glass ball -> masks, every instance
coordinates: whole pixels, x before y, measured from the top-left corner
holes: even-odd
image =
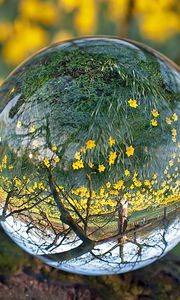
[[[156,260],[164,255],[176,245],[180,239],[180,224],[178,216],[179,191],[178,164],[179,160],[178,125],[180,86],[180,70],[173,62],[154,50],[137,42],[105,37],[93,37],[72,40],[50,46],[31,57],[10,74],[0,88],[0,222],[7,234],[21,247],[31,254],[36,256],[51,266],[67,271],[82,274],[96,275],[122,273],[142,267]]]

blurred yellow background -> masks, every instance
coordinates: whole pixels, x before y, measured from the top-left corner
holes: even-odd
[[[162,52],[180,64],[180,0],[0,0],[0,78],[1,80],[17,65],[27,57],[41,48],[51,43],[80,36],[93,35],[115,35],[120,37],[134,39],[147,44]]]

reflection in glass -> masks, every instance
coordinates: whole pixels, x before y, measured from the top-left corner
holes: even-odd
[[[154,50],[136,43],[113,38],[85,38],[54,45],[38,53],[19,67],[9,76],[0,89],[0,218],[2,226],[14,241],[30,253],[37,256],[54,267],[73,272],[85,274],[109,274],[125,272],[147,265],[163,255],[179,242],[179,180],[178,165],[179,159],[178,126],[180,83],[180,73],[178,67]]]

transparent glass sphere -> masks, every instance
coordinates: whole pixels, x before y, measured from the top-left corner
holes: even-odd
[[[0,221],[7,234],[22,248],[54,267],[76,273],[93,275],[122,273],[142,267],[161,257],[176,245],[180,239],[180,224],[178,216],[179,188],[178,157],[179,153],[178,136],[178,123],[180,88],[180,70],[175,64],[157,52],[145,46],[132,41],[121,40],[116,38],[94,37],[72,40],[53,45],[36,54],[12,72],[0,88]]]

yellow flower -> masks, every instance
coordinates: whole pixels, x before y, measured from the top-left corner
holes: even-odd
[[[114,145],[116,143],[115,139],[112,138],[112,136],[110,136],[108,142],[110,146]]]
[[[115,161],[117,156],[116,151],[111,151],[108,158],[109,164],[109,165],[113,165]]]
[[[6,22],[1,22],[0,25],[0,41],[1,43],[6,41],[11,35],[13,31],[13,28],[12,23],[8,22],[4,21]]]
[[[179,30],[179,17],[177,13],[171,9],[161,9],[161,11],[160,11],[156,8],[155,10],[145,14],[144,15],[140,23],[140,29],[143,35],[147,38],[160,42],[164,41],[169,38]],[[157,28],[156,24],[155,20],[158,20],[158,26]],[[152,3],[152,1],[144,1],[142,2],[147,2]],[[159,1],[156,1],[158,5],[159,5]],[[168,1],[162,1],[165,3]]]
[[[129,158],[129,156],[133,156],[134,152],[134,150],[135,150],[133,146],[132,145],[128,147],[126,147],[126,154]]]
[[[59,16],[57,8],[54,3],[53,3],[50,1],[30,0],[25,0],[27,1],[22,0],[20,4],[20,11],[22,15],[25,19],[29,19],[33,21],[37,21],[42,23],[46,25],[52,25],[58,21]]]
[[[32,53],[36,51],[40,48],[44,46],[48,43],[48,39],[46,31],[41,27],[35,24],[31,24],[25,20],[16,19],[14,26],[14,34],[10,36],[10,37],[3,46],[2,53],[5,60],[9,64],[17,64],[20,62]]]
[[[130,99],[128,100],[129,106],[134,108],[138,107],[137,100],[133,99],[135,100],[132,99]]]
[[[148,147],[146,145],[144,148],[144,152],[147,153],[148,151]]]
[[[94,164],[91,162],[89,162],[88,165],[91,169],[92,168],[94,167]]]
[[[53,43],[57,42],[64,41],[71,39],[73,36],[73,35],[70,31],[66,30],[61,30],[57,32],[56,31],[56,35],[55,33],[53,40]]]
[[[74,156],[74,157],[76,160],[80,160],[82,158],[80,157],[81,153],[80,152],[76,152]]]
[[[145,180],[144,183],[144,185],[149,186],[151,184],[149,180]]]
[[[177,131],[174,127],[171,131],[173,136],[175,137],[177,135]]]
[[[21,121],[18,121],[16,125],[17,128],[21,128],[21,124],[22,125]]]
[[[96,145],[95,141],[93,140],[88,140],[86,143],[86,149],[91,149],[95,147]]]
[[[16,185],[20,185],[21,187],[22,184],[20,179],[15,178],[15,183]]]
[[[43,182],[40,182],[39,185],[39,189],[44,189],[44,185]]]
[[[178,119],[178,117],[176,113],[175,112],[172,116],[172,119],[175,121],[179,120]]]
[[[118,195],[118,190],[111,190],[108,192],[112,195]]]
[[[136,187],[140,187],[142,184],[140,181],[136,180],[134,180],[134,184]]]
[[[51,149],[53,150],[51,151],[57,151],[57,146],[54,144],[53,144]]]
[[[107,188],[110,188],[111,187],[111,183],[109,182],[107,182],[106,185]]]
[[[6,168],[7,160],[7,155],[5,155],[2,160],[2,167],[5,168]]]
[[[14,168],[14,166],[13,165],[9,165],[8,169],[10,170]]]
[[[157,120],[156,119],[152,119],[151,121],[151,125],[155,127],[158,125]]]
[[[114,188],[118,190],[122,189],[123,185],[124,185],[124,181],[123,180],[119,180],[118,182],[113,185]]]
[[[71,12],[72,11],[78,7],[79,7],[81,0],[59,0],[59,4],[61,8],[64,8],[62,9],[68,12]]]
[[[54,160],[55,163],[57,163],[61,160],[60,159],[59,157],[55,157]]]
[[[173,160],[170,160],[169,163],[170,166],[173,166],[174,162]]]
[[[127,168],[124,172],[125,176],[129,176],[130,174],[130,172]]]
[[[48,159],[46,157],[43,161],[45,166],[48,168],[50,167],[50,163]]]
[[[85,147],[81,147],[80,150],[80,152],[85,153],[86,152],[86,148]]]
[[[80,5],[75,15],[74,20],[74,24],[75,28],[79,34],[84,35],[91,34],[95,31],[96,27],[97,19],[97,12],[96,1],[92,0],[87,0],[89,1],[82,1],[81,0]]]
[[[73,162],[72,166],[74,170],[78,170],[79,169],[84,168],[84,164],[82,160],[78,160],[75,162]]]
[[[105,171],[106,168],[105,167],[103,164],[101,164],[98,166],[98,170],[100,173]]]
[[[37,182],[34,182],[33,187],[33,189],[37,189],[38,187],[38,186]]]
[[[166,123],[170,125],[172,124],[172,120],[168,117],[166,117]]]
[[[153,109],[151,112],[152,114],[155,118],[159,116],[159,112],[157,110]]]
[[[29,130],[30,134],[31,133],[35,132],[36,129],[34,125],[32,125]]]

